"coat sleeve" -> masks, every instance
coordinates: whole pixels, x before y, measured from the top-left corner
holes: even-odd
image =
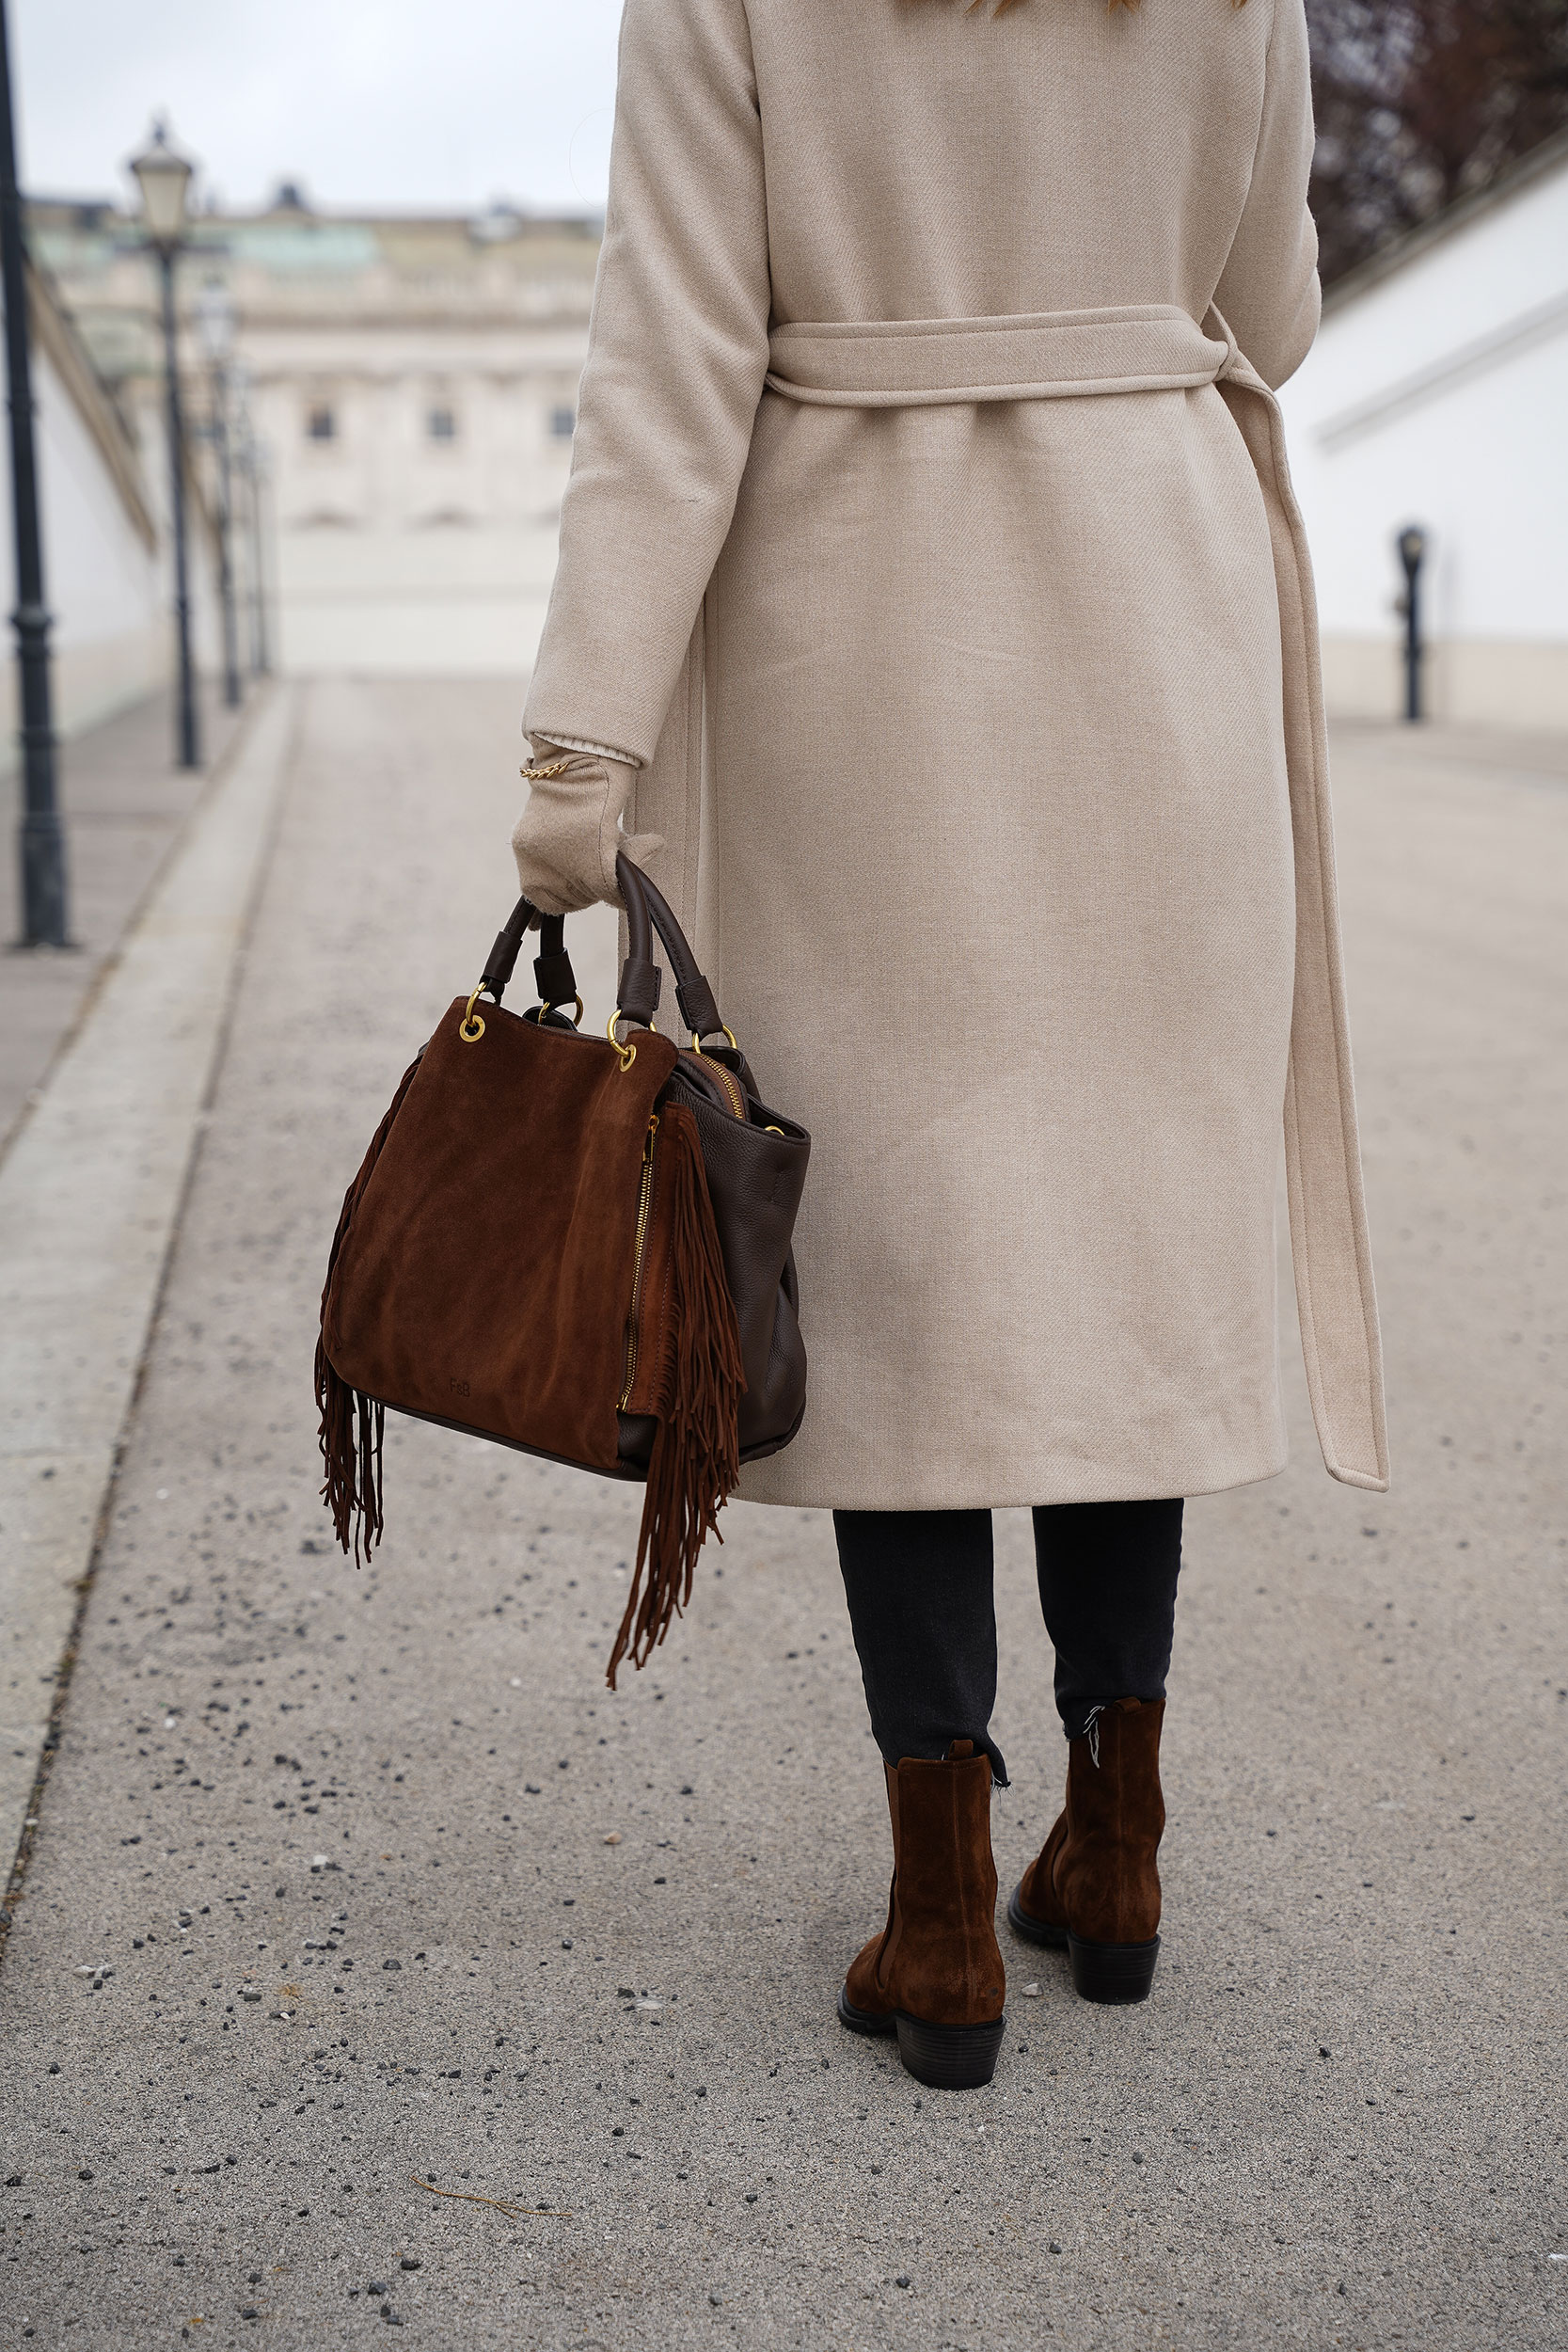
[[[1276,0],[1267,58],[1261,122],[1247,199],[1213,299],[1249,362],[1273,389],[1298,369],[1316,335],[1321,307],[1317,233],[1306,201],[1314,141],[1307,34],[1304,0]]]
[[[760,117],[744,0],[626,0],[608,207],[569,485],[563,498],[558,568],[523,723],[532,737],[594,741],[641,763],[651,759],[710,575],[730,525],[767,368],[770,291]]]

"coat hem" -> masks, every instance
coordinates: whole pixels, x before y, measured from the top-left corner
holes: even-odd
[[[1001,1491],[989,1482],[941,1481],[927,1488],[918,1479],[899,1482],[896,1495],[886,1486],[806,1482],[789,1492],[757,1493],[744,1470],[733,1499],[769,1507],[826,1510],[948,1510],[1021,1508],[1067,1503],[1190,1499],[1266,1481],[1280,1474],[1287,1466],[1288,1453],[1282,1448],[1257,1465],[1239,1464],[1227,1470],[1195,1470],[1187,1480],[1095,1477],[1082,1471],[1072,1476],[1044,1469],[1022,1481],[1011,1476]],[[1358,1476],[1345,1483],[1364,1484]]]

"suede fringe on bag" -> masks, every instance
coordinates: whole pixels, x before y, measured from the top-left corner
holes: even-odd
[[[356,1565],[369,1559],[383,1530],[382,1455],[385,1406],[343,1383],[325,1355],[325,1329],[315,1355],[315,1388],[320,1411],[319,1444],[325,1470],[322,1498],[331,1512],[335,1531],[344,1551],[353,1550]],[[419,1069],[422,1055],[408,1068],[344,1198],[331,1249],[322,1304],[324,1327],[334,1268],[354,1213],[378,1160],[404,1096]]]
[[[695,1558],[738,1477],[737,1400],[745,1387],[738,1327],[725,1275],[694,1119],[683,1105],[667,1104],[661,1120],[660,1146],[673,1190],[671,1289],[673,1328],[660,1367],[657,1411],[658,1428],[651,1454],[635,1572],[606,1677],[611,1691],[624,1656],[641,1669],[690,1598]]]

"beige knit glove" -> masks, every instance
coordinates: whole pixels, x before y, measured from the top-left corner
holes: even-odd
[[[521,891],[546,914],[565,914],[602,901],[619,904],[614,863],[621,849],[641,865],[664,845],[662,835],[625,835],[619,826],[637,771],[629,763],[540,743],[525,774],[531,786],[529,802],[511,836]]]

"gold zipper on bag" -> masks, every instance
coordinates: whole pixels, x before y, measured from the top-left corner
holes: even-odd
[[[745,1105],[742,1090],[736,1078],[727,1068],[711,1057],[707,1057],[710,1068],[719,1078],[730,1101],[734,1115],[738,1119],[745,1119]]]
[[[733,1115],[738,1120],[746,1119],[746,1104],[743,1091],[735,1074],[713,1056],[702,1054],[699,1048],[694,1050],[704,1073],[718,1080]]]
[[[624,1383],[618,1408],[625,1409],[635,1379],[638,1355],[638,1317],[654,1177],[654,1143],[660,1121],[657,1113],[650,1115],[643,1153],[634,1248],[634,1275],[630,1310],[627,1317]]]

